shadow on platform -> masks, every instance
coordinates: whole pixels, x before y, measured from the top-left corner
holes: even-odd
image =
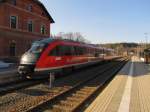
[[[133,73],[129,76],[136,77],[147,75],[150,75],[150,65],[143,62],[140,62],[136,61],[138,62],[133,62]],[[132,68],[131,67],[131,61],[130,63],[129,61],[128,66],[124,67],[124,69],[122,69],[119,73],[119,75],[127,75],[128,76],[129,75]]]

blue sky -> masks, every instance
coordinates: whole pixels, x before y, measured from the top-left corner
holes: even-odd
[[[84,35],[86,39],[90,40],[93,43],[104,43],[125,42],[145,42],[144,32],[148,32],[150,37],[150,0],[40,0],[45,6],[55,21],[56,22],[52,25],[51,32],[53,34],[57,34],[60,32],[80,32]]]

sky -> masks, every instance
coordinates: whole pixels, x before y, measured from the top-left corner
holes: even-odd
[[[51,27],[51,33],[56,35],[60,32],[80,32],[85,38],[93,43],[97,44],[104,43],[126,42],[145,42],[146,40],[144,33],[148,33],[147,37],[150,37],[150,0],[40,0],[45,6],[55,22]]]

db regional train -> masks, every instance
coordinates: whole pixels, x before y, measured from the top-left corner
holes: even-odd
[[[33,75],[42,74],[46,74],[52,72],[60,72],[64,69],[71,68],[76,68],[93,64],[97,63],[103,60],[105,55],[113,50],[97,47],[93,45],[65,40],[54,39],[48,38],[46,39],[39,40],[34,42],[29,50],[25,53],[23,55],[21,58],[20,63],[18,69],[19,74],[23,75],[27,77],[32,77]]]

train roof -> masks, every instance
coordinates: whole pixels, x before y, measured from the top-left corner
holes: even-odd
[[[50,38],[46,38],[35,41],[34,43],[50,43],[55,41],[68,42],[80,44],[85,45],[90,45],[82,42],[79,42],[71,40],[65,39],[56,39],[49,37]],[[93,47],[94,47],[94,46],[93,45]]]
[[[46,39],[41,39],[34,42],[35,43],[47,43],[48,44],[54,41],[54,39],[50,38],[44,38]]]
[[[99,47],[93,44],[87,44],[82,42],[72,41],[74,40],[62,39],[56,39],[49,37],[50,38],[46,38],[35,41],[34,43],[41,43],[48,44],[55,41],[64,42],[70,43],[83,46],[92,48],[97,49],[102,49],[110,51],[113,51],[113,49],[111,49],[103,47]]]

